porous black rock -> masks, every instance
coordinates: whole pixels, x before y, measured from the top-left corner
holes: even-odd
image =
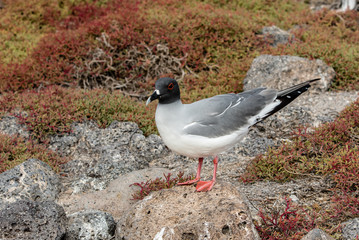
[[[53,201],[38,202],[29,200],[19,200],[12,203],[6,204],[0,212],[0,239],[5,240],[46,240],[50,239],[59,240],[64,238],[66,233],[67,219],[64,209]]]

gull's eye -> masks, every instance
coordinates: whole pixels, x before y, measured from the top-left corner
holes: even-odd
[[[172,84],[171,82],[168,86],[169,91],[170,90],[173,90],[174,86],[173,82]]]

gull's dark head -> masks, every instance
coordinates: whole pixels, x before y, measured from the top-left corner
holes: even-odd
[[[165,77],[166,78],[161,78],[156,81],[155,86],[155,90],[151,96],[147,99],[146,105],[147,105],[154,100],[159,99],[159,103],[164,104],[168,104],[180,100],[180,90],[177,81],[171,78]]]

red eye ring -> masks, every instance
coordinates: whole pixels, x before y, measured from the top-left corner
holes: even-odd
[[[171,82],[168,86],[169,91],[170,90],[173,90],[174,86],[173,82],[172,84]]]

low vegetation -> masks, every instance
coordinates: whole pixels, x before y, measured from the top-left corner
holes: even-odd
[[[79,90],[57,86],[49,86],[39,91],[33,90],[20,93],[4,93],[0,100],[0,115],[11,114],[17,117],[21,123],[25,125],[32,135],[33,139],[39,143],[48,143],[50,135],[70,133],[72,122],[79,122],[87,120],[93,120],[101,127],[105,128],[115,120],[124,121],[136,121],[136,119],[143,118],[143,123],[139,122],[140,126],[145,132],[150,133],[155,131],[155,126],[152,120],[154,116],[153,112],[145,108],[145,104],[135,100],[118,92],[111,93],[107,90],[99,89],[95,89],[91,91]]]
[[[30,158],[35,158],[40,160],[48,164],[58,173],[60,173],[60,166],[68,161],[68,159],[60,156],[56,153],[45,148],[47,147],[36,144],[31,141],[26,141],[25,139],[18,137],[11,137],[5,134],[0,133],[0,173],[10,169]]]

